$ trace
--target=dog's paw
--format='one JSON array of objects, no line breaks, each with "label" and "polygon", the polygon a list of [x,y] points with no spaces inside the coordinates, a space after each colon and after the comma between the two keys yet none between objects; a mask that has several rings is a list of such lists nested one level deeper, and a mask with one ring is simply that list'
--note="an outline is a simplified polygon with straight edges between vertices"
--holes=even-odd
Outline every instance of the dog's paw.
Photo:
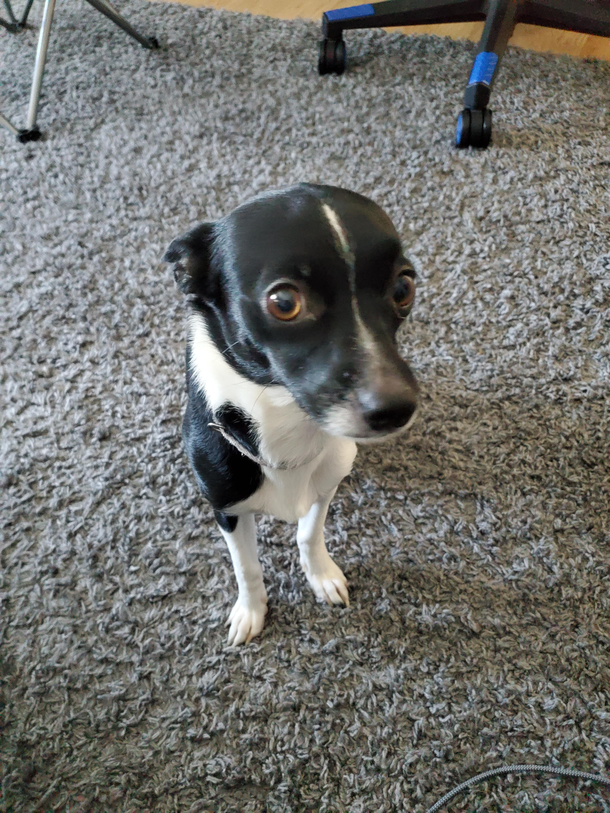
[{"label": "dog's paw", "polygon": [[344,605],[349,608],[349,597],[346,577],[341,570],[334,562],[328,553],[322,563],[315,563],[301,559],[301,564],[309,583],[318,599],[332,605]]},{"label": "dog's paw", "polygon": [[252,600],[247,603],[238,598],[230,614],[225,626],[230,626],[227,642],[229,646],[236,646],[243,643],[247,644],[262,631],[267,610],[267,598],[265,594],[264,599]]}]

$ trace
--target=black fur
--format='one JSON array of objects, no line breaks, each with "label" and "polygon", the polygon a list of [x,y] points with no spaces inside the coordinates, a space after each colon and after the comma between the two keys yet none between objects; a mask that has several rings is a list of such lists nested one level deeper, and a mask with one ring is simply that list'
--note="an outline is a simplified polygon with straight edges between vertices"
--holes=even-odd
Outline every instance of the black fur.
[{"label": "black fur", "polygon": [[218,524],[223,530],[229,533],[233,533],[237,527],[238,521],[238,517],[234,515],[227,514],[216,510],[214,513]]},{"label": "black fur", "polygon": [[[222,511],[234,504],[246,499],[260,487],[264,479],[264,475],[260,466],[242,454],[217,431],[207,425],[217,420],[197,387],[191,385],[189,358],[190,350],[187,350],[187,382],[189,398],[183,424],[183,437],[187,456],[195,473],[200,489],[215,510]],[[252,427],[248,426],[244,436],[247,442],[251,443],[253,449],[258,449],[253,441]],[[237,420],[233,427],[233,431],[238,438],[244,426]]]},{"label": "black fur", "polygon": [[217,410],[215,414],[215,421],[222,425],[225,431],[236,440],[239,445],[244,448],[254,457],[260,457],[259,444],[257,431],[254,423],[243,411],[232,404],[226,403]]},{"label": "black fur", "polygon": [[213,288],[210,284],[210,277],[208,270],[210,266],[214,231],[214,223],[202,223],[172,242],[165,253],[164,260],[174,265],[173,271],[176,283],[182,292],[195,298],[210,299],[215,293]]}]

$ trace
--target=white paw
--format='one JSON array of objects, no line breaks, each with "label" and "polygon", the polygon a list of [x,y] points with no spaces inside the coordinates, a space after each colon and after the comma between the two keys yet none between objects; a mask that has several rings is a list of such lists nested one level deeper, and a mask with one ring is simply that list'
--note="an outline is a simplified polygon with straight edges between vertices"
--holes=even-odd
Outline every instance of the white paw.
[{"label": "white paw", "polygon": [[230,614],[225,626],[230,626],[227,642],[229,646],[236,646],[245,642],[247,644],[262,631],[267,610],[267,598],[265,594],[264,599],[251,600],[247,603],[238,598]]},{"label": "white paw", "polygon": [[310,585],[319,599],[329,604],[349,606],[349,597],[346,578],[342,571],[334,562],[331,557],[327,554],[325,559],[319,564],[301,559],[301,564]]}]

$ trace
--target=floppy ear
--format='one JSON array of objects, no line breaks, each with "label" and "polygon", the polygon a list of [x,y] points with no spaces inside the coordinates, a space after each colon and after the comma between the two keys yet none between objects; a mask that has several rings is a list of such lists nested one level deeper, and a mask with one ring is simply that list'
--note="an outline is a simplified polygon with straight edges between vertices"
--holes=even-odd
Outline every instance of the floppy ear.
[{"label": "floppy ear", "polygon": [[173,271],[175,280],[182,293],[197,295],[207,300],[212,295],[211,272],[211,253],[213,238],[214,223],[202,223],[172,241],[163,258],[165,262],[173,264]]}]

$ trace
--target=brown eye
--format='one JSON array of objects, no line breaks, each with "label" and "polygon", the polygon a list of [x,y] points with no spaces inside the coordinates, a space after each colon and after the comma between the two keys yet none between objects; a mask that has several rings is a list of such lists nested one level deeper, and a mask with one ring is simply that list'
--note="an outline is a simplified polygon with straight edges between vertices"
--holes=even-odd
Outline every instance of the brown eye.
[{"label": "brown eye", "polygon": [[266,306],[269,313],[275,318],[282,321],[291,321],[295,319],[300,315],[304,308],[304,301],[302,296],[296,288],[288,285],[283,285],[275,288],[267,295]]},{"label": "brown eye", "polygon": [[393,300],[397,309],[403,311],[407,309],[412,305],[415,295],[416,286],[414,280],[404,272],[397,278],[393,293]]}]

